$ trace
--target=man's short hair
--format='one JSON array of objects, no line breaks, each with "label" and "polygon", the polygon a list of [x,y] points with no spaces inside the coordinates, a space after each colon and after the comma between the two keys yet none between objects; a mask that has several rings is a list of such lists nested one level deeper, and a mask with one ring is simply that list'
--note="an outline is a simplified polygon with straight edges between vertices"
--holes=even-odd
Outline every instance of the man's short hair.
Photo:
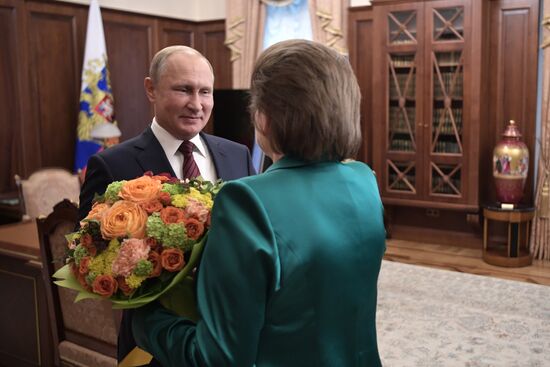
[{"label": "man's short hair", "polygon": [[270,47],[261,54],[254,67],[251,83],[251,102],[250,111],[253,117],[257,110],[266,115],[268,120],[266,135],[274,152],[285,155],[310,161],[323,160],[339,160],[355,157],[361,143],[360,110],[361,93],[355,76],[347,58],[334,50],[319,43],[305,40],[291,40],[278,43]]},{"label": "man's short hair", "polygon": [[196,55],[200,57],[206,61],[214,75],[213,68],[208,59],[198,51],[190,47],[181,45],[175,45],[173,46],[169,46],[162,49],[156,53],[151,62],[149,72],[149,76],[152,80],[155,85],[157,84],[161,76],[163,71],[166,64],[166,60],[172,55],[176,53],[184,53],[192,55]]}]

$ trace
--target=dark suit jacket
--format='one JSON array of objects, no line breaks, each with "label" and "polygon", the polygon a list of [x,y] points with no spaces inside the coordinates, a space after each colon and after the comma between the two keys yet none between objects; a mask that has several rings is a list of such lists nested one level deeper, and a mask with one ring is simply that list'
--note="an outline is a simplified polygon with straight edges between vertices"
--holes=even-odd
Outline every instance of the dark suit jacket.
[{"label": "dark suit jacket", "polygon": [[[161,145],[149,127],[143,133],[136,137],[114,146],[92,156],[89,160],[87,168],[86,177],[81,189],[79,211],[79,216],[82,220],[90,210],[94,196],[103,194],[107,186],[114,181],[134,179],[151,170],[155,174],[166,173],[175,174],[167,158]],[[212,157],[218,177],[223,180],[227,181],[255,174],[248,147],[219,137],[200,133]],[[119,361],[131,351],[136,344],[132,335],[131,326],[131,312],[124,311],[118,342],[118,357]],[[153,362],[151,366],[157,366]]]}]

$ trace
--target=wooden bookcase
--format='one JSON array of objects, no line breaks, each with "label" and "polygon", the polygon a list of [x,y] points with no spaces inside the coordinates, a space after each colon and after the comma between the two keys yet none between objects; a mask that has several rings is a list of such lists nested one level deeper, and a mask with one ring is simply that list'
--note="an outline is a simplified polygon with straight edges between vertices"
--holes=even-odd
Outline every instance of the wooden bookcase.
[{"label": "wooden bookcase", "polygon": [[[535,151],[539,4],[538,0],[372,0],[372,6],[350,8],[349,19],[350,60],[357,75],[363,96],[362,120],[364,143],[359,157],[375,169],[388,218],[389,230],[393,238],[463,246],[481,246],[482,231],[480,205],[495,201],[492,173],[492,151],[509,119],[520,121],[520,129],[531,153]],[[525,191],[524,204],[532,204],[533,177],[530,173]],[[506,236],[506,228],[494,228],[492,235]],[[453,75],[461,88],[450,90]],[[444,56],[458,55],[450,62],[445,62]],[[532,159],[528,172],[535,172]],[[441,105],[445,113],[442,118]]]},{"label": "wooden bookcase", "polygon": [[481,64],[473,62],[481,43],[472,39],[475,28],[472,21],[473,1],[466,0],[424,1],[390,3],[374,7],[374,49],[373,78],[375,94],[373,106],[374,116],[373,134],[375,145],[373,149],[373,164],[378,177],[384,203],[419,207],[478,210],[478,172],[479,107],[476,103],[481,86],[479,79]]}]

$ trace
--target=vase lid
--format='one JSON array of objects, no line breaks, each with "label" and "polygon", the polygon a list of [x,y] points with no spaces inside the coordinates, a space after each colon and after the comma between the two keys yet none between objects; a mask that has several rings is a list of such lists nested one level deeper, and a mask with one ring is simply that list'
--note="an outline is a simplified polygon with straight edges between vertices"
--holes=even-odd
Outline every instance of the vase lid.
[{"label": "vase lid", "polygon": [[514,120],[510,120],[503,134],[501,135],[504,137],[514,138],[518,138],[522,136]]}]

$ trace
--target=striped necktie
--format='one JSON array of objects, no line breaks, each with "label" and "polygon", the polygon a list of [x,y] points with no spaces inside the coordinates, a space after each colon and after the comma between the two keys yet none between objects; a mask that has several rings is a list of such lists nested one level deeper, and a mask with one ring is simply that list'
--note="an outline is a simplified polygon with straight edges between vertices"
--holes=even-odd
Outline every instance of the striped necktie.
[{"label": "striped necktie", "polygon": [[194,178],[200,175],[199,169],[193,157],[193,152],[194,144],[189,141],[183,141],[183,142],[178,149],[183,155],[184,159],[182,170],[182,179],[189,179]]}]

